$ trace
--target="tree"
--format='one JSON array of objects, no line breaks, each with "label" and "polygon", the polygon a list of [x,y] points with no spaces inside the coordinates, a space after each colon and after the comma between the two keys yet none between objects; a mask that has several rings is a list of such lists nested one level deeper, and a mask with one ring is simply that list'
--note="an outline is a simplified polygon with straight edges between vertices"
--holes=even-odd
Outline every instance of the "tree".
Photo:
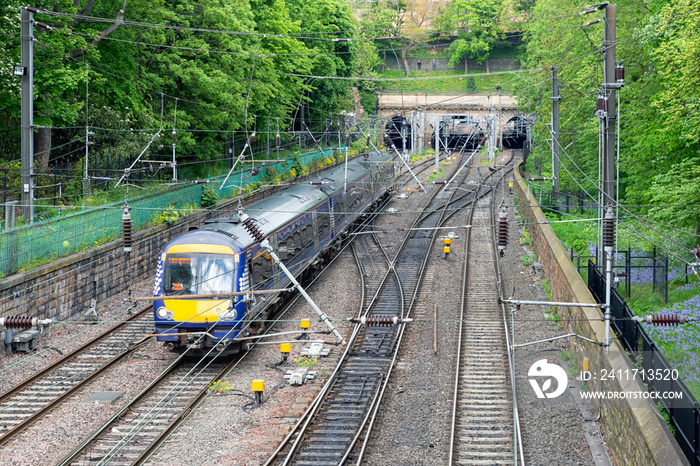
[{"label": "tree", "polygon": [[455,66],[463,60],[465,64],[465,74],[468,70],[467,65],[467,59],[475,59],[478,63],[482,63],[488,58],[489,52],[493,47],[503,36],[502,28],[498,23],[499,15],[503,7],[502,0],[454,0],[441,14],[439,20],[440,29],[444,33],[451,34],[456,32],[458,38],[451,43],[449,50],[450,66]]}]

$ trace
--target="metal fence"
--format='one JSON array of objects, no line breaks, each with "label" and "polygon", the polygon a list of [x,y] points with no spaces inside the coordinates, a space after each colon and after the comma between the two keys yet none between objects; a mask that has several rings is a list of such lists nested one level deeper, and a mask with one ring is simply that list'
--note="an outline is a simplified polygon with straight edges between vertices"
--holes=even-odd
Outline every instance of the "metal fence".
[{"label": "metal fence", "polygon": [[[655,245],[651,252],[634,252],[629,246],[627,250],[618,250],[613,264],[613,271],[619,280],[619,284],[624,286],[624,294],[627,299],[631,297],[633,284],[652,284],[652,291],[660,294],[663,298],[665,303],[668,303],[668,297],[671,268],[669,264],[669,257],[658,252]],[[589,258],[595,261],[597,246],[593,246],[593,255],[576,255],[571,248],[569,257],[579,273],[584,277],[587,270],[586,262]],[[688,271],[686,265],[685,280],[687,284]],[[673,271],[677,271],[680,267],[674,267]]]},{"label": "metal fence", "polygon": [[[121,221],[123,210],[123,201],[96,207],[71,207],[61,208],[57,217],[27,225],[4,230],[0,235],[0,275],[5,276],[43,264],[60,257],[84,250],[115,239],[121,235]],[[174,188],[167,192],[142,196],[128,199],[131,210],[133,229],[138,230],[157,222],[153,217],[166,209],[181,209],[187,206],[199,208],[204,184],[190,184]],[[255,174],[249,169],[239,170],[232,174],[223,189],[219,189],[224,176],[220,176],[210,179],[208,185],[216,189],[221,198],[232,197],[240,184],[249,185],[260,182],[270,173],[283,174],[290,171],[296,159],[292,158],[268,165]],[[333,155],[333,148],[296,157],[302,165],[310,165],[315,159],[327,158]]]},{"label": "metal fence", "polygon": [[[691,465],[700,466],[700,407],[691,392],[681,380],[657,380],[652,378],[646,381],[649,391],[670,392],[682,392],[682,398],[660,399],[658,400],[669,414],[670,422],[675,431],[675,437]],[[611,299],[611,308],[612,320],[611,325],[625,348],[636,360],[644,371],[664,371],[673,369],[641,324],[632,320],[634,314],[616,290],[612,288]],[[605,279],[593,262],[588,261],[588,287],[598,302],[605,302]]]}]

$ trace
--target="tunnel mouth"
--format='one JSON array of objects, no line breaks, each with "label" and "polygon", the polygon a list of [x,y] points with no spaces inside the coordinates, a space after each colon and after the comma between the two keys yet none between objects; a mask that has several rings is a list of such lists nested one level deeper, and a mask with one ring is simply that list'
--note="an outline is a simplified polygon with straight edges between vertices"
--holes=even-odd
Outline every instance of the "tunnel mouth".
[{"label": "tunnel mouth", "polygon": [[[451,115],[441,120],[438,126],[440,144],[439,146],[440,150],[462,151],[475,149],[484,142],[485,133],[479,122],[469,115]],[[435,150],[435,129],[431,136],[431,147]]]},{"label": "tunnel mouth", "polygon": [[523,149],[527,138],[527,134],[528,124],[526,119],[521,116],[516,116],[507,121],[503,127],[502,138],[502,145],[503,149]]},{"label": "tunnel mouth", "polygon": [[412,129],[411,125],[405,117],[401,116],[394,116],[389,120],[385,126],[385,138],[387,142],[387,146],[394,145],[397,150],[401,151],[405,149],[409,151],[412,147]]}]

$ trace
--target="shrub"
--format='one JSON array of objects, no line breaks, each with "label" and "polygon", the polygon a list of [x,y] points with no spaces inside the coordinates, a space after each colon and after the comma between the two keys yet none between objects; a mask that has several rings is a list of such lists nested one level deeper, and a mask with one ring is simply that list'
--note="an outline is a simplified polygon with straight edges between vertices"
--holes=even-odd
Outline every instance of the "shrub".
[{"label": "shrub", "polygon": [[219,193],[217,191],[213,186],[208,185],[202,190],[201,199],[201,206],[204,208],[209,208],[215,206],[220,199]]}]

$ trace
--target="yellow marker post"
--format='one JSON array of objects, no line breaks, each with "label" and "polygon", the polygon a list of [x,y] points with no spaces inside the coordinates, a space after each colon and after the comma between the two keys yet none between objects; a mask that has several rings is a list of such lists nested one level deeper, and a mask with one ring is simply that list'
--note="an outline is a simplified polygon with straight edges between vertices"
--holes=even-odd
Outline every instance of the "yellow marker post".
[{"label": "yellow marker post", "polygon": [[589,360],[586,356],[583,361],[583,370],[584,372],[588,372],[589,366]]},{"label": "yellow marker post", "polygon": [[256,404],[260,405],[262,402],[262,398],[264,390],[264,380],[260,379],[254,379],[252,382],[252,390],[255,394]]}]

